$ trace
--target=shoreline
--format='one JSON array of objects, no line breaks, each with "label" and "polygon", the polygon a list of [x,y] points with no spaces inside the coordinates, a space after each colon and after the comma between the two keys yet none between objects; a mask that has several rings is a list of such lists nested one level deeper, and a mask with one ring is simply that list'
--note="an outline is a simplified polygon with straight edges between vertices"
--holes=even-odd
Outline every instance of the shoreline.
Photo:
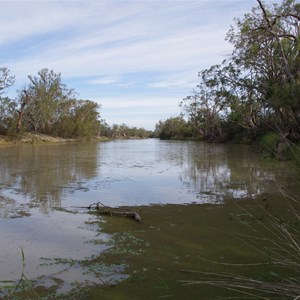
[{"label": "shoreline", "polygon": [[0,135],[0,146],[8,145],[21,144],[40,144],[47,143],[51,144],[60,143],[67,143],[87,141],[87,140],[93,142],[97,141],[98,142],[103,142],[118,139],[143,139],[139,137],[130,137],[126,138],[122,137],[116,137],[112,138],[103,136],[95,137],[90,139],[80,138],[64,138],[45,134],[35,133],[23,133],[22,135],[15,137],[8,136],[4,135]]},{"label": "shoreline", "polygon": [[68,139],[41,134],[25,133],[17,137],[12,137],[1,135],[0,138],[0,145],[4,145],[23,144],[44,143],[63,143],[68,142],[75,141],[75,139]]},{"label": "shoreline", "polygon": [[[25,133],[18,137],[10,137],[2,135],[0,135],[0,146],[3,145],[24,144],[28,144],[51,143],[49,144],[56,143],[65,143],[76,142],[80,141],[80,139],[70,138],[65,138],[59,137],[43,134],[27,133]],[[93,139],[90,140],[92,141],[96,140],[97,141],[105,141],[109,139],[105,137],[97,137]]]}]

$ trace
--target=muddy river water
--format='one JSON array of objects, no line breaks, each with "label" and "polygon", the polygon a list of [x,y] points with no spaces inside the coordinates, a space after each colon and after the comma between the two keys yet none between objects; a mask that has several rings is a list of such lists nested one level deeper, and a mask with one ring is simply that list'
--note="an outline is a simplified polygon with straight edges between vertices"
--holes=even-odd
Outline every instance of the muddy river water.
[{"label": "muddy river water", "polygon": [[[228,295],[226,291],[201,284],[184,285],[199,278],[198,272],[232,272],[236,263],[264,263],[269,259],[237,238],[236,234],[248,235],[259,222],[263,222],[265,213],[281,213],[286,205],[284,194],[279,190],[283,187],[293,195],[299,195],[299,183],[292,166],[287,163],[264,159],[249,146],[209,144],[198,142],[161,141],[156,139],[143,140],[121,140],[93,143],[9,145],[0,147],[0,298],[11,299],[197,299]],[[142,224],[126,218],[99,215],[86,209],[89,205],[98,201],[112,207],[129,206],[140,214],[143,219]],[[270,270],[246,267],[241,272],[249,276],[259,273],[263,278]]]}]

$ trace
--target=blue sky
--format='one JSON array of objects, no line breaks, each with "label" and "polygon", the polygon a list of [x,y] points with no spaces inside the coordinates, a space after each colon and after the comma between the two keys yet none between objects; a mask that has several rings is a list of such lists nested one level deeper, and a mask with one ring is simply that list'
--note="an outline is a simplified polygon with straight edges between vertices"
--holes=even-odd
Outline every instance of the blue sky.
[{"label": "blue sky", "polygon": [[201,70],[221,62],[231,51],[232,47],[224,39],[227,32],[234,23],[233,17],[241,17],[258,3],[254,0],[109,0],[105,1],[75,0],[41,0],[31,1],[0,0],[0,67],[7,66],[16,77],[16,85],[10,89],[9,95],[16,96],[16,90],[28,83],[27,75],[35,75],[43,68],[53,69],[56,73],[61,73],[62,81],[79,93],[79,98],[92,100],[101,104],[101,115],[110,125],[126,123],[127,125],[153,129],[159,120],[180,114],[178,105],[183,98],[191,93],[198,81],[197,73]]}]

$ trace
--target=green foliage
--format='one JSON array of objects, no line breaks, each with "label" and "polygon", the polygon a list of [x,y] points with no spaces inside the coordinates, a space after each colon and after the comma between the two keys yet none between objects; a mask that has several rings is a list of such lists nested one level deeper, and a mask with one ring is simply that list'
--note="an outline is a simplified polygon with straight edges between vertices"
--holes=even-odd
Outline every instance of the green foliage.
[{"label": "green foliage", "polygon": [[91,138],[97,136],[100,127],[99,114],[98,110],[100,106],[96,103],[88,100],[79,100],[75,101],[69,101],[69,108],[55,124],[53,132],[57,135],[68,138]]},{"label": "green foliage", "polygon": [[259,143],[262,149],[266,151],[271,153],[274,151],[279,140],[279,137],[277,133],[273,132],[267,132],[260,138],[260,142]]},{"label": "green foliage", "polygon": [[10,71],[8,68],[4,67],[0,67],[0,97],[4,94],[9,87],[13,85],[15,81],[15,77],[12,75],[10,75]]},{"label": "green foliage", "polygon": [[[43,133],[48,134],[52,132],[53,126],[60,118],[64,114],[66,107],[66,103],[71,105],[71,102],[74,98],[74,91],[61,82],[61,73],[56,73],[52,70],[42,69],[37,76],[28,76],[30,83],[27,88],[27,92],[29,96],[29,102],[26,106],[25,110],[23,123],[25,128],[30,131],[34,131],[36,133]],[[19,98],[22,103],[22,95],[20,94]]]},{"label": "green foliage", "polygon": [[[297,81],[290,83],[276,83],[270,84],[267,95],[268,99],[274,110],[280,113],[288,118],[289,115],[293,117],[293,112],[300,112],[300,80]],[[291,121],[290,119],[285,121]]]},{"label": "green foliage", "polygon": [[151,132],[144,129],[145,128],[130,127],[125,124],[118,125],[116,124],[111,125],[113,126],[109,126],[105,123],[101,123],[100,130],[101,136],[106,136],[110,138],[148,138],[151,134]]},{"label": "green foliage", "polygon": [[[87,100],[79,100],[75,98],[76,94],[73,89],[68,88],[61,80],[61,74],[47,69],[43,69],[35,76],[28,76],[30,83],[26,89],[29,100],[25,107],[22,123],[22,130],[45,134],[50,134],[68,138],[90,138],[97,135],[100,127],[99,112],[99,105],[93,101]],[[19,96],[20,106],[23,101],[23,90]]]},{"label": "green foliage", "polygon": [[[283,0],[281,5],[266,6],[262,1],[258,0],[258,6],[254,8],[241,19],[236,19],[235,24],[229,31],[226,38],[234,47],[231,56],[221,64],[213,66],[199,72],[200,82],[194,91],[193,95],[184,98],[181,105],[190,125],[194,130],[197,136],[209,141],[238,140],[249,140],[256,141],[258,137],[262,136],[261,147],[271,149],[281,156],[291,142],[298,142],[300,138],[300,39],[299,27],[300,23],[299,4],[294,0]],[[275,131],[282,138],[277,145],[273,145],[275,141],[274,135],[269,134],[270,130]],[[168,133],[163,137],[168,138]]]},{"label": "green foliage", "polygon": [[[17,139],[21,138],[24,132],[31,132],[45,134],[49,134],[67,138],[90,139],[97,136],[103,136],[113,138],[145,138],[150,136],[151,132],[143,128],[129,127],[126,124],[109,126],[105,121],[100,119],[100,105],[95,102],[88,100],[77,100],[75,90],[69,88],[62,82],[60,73],[56,73],[52,70],[44,69],[40,70],[36,76],[28,76],[30,82],[27,86],[25,90],[19,92],[18,99],[20,110],[17,110],[18,103],[6,97],[2,96],[5,92],[14,82],[14,78],[6,68],[0,68],[0,134],[8,135],[12,138]],[[20,126],[17,126],[17,121],[21,116]]]},{"label": "green foliage", "polygon": [[0,134],[8,134],[11,128],[16,125],[16,103],[7,97],[0,98]]},{"label": "green foliage", "polygon": [[8,88],[13,85],[15,80],[14,76],[10,75],[10,70],[6,68],[0,68],[0,134],[7,134],[9,130],[9,128],[14,125],[13,124],[15,121],[15,117],[16,103],[12,100],[5,96],[4,96]]},{"label": "green foliage", "polygon": [[287,158],[290,160],[294,162],[294,166],[296,170],[297,174],[299,174],[300,176],[300,143],[298,144],[292,144],[287,153]]},{"label": "green foliage", "polygon": [[164,121],[160,121],[156,124],[156,128],[154,134],[157,138],[158,137],[162,139],[182,139],[192,137],[194,136],[194,131],[190,125],[181,117],[172,117]]}]

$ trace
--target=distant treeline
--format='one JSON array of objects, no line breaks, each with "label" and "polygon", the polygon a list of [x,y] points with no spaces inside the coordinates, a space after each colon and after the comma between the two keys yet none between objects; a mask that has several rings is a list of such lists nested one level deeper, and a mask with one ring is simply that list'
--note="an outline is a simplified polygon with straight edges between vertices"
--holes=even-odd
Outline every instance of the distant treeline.
[{"label": "distant treeline", "polygon": [[181,101],[182,115],[159,121],[156,125],[155,136],[165,139],[197,138],[213,142],[233,141],[238,142],[259,142],[261,146],[270,151],[280,158],[284,158],[286,150],[300,142],[300,4],[293,0],[285,0],[279,5],[266,6],[262,1],[257,0],[258,6],[254,8],[241,19],[235,19],[235,24],[228,32],[226,38],[234,47],[232,54],[222,64],[213,66],[199,72],[199,83],[191,94]]},{"label": "distant treeline", "polygon": [[61,82],[61,73],[56,73],[52,70],[44,69],[38,72],[37,76],[28,76],[30,82],[23,90],[18,92],[17,99],[11,99],[6,96],[7,89],[13,85],[15,81],[15,77],[11,75],[9,69],[2,67],[0,70],[0,135],[7,135],[12,137],[21,135],[25,132],[29,132],[45,134],[67,138],[92,138],[98,136],[102,136],[114,138],[142,138],[150,136],[150,132],[142,128],[128,127],[126,124],[109,126],[104,120],[100,119],[100,105],[90,100],[78,99],[76,92]]},{"label": "distant treeline", "polygon": [[125,124],[121,124],[121,125],[114,124],[110,126],[104,121],[102,121],[100,125],[100,128],[99,135],[102,136],[110,138],[122,138],[126,139],[135,138],[148,138],[153,136],[153,132],[148,130],[143,129],[145,128],[130,127]]}]

